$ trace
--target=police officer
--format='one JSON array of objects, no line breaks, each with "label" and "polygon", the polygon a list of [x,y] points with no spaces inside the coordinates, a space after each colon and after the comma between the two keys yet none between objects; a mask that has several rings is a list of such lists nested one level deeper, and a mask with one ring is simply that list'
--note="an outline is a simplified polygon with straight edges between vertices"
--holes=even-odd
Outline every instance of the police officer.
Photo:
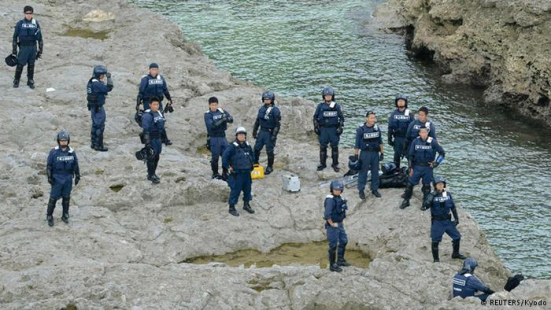
[{"label": "police officer", "polygon": [[[87,93],[88,109],[91,113],[92,124],[91,131],[91,148],[97,151],[105,152],[109,150],[104,145],[104,134],[106,115],[104,107],[107,94],[113,89],[113,81],[110,73],[105,66],[101,65],[94,67],[92,77],[87,84]],[[107,84],[103,84],[103,80],[107,77]]]},{"label": "police officer", "polygon": [[142,118],[143,138],[146,148],[154,150],[155,155],[148,158],[147,163],[148,174],[147,179],[151,181],[154,185],[160,183],[160,178],[156,175],[156,171],[162,149],[161,134],[164,129],[166,120],[162,112],[159,110],[160,106],[160,99],[153,97],[149,101],[149,105],[150,109],[146,110]]},{"label": "police officer", "polygon": [[[445,155],[445,151],[435,138],[429,137],[429,133],[428,128],[423,126],[419,128],[419,136],[411,144],[407,154],[408,158],[409,176],[408,183],[405,190],[404,199],[400,207],[402,209],[408,207],[413,193],[413,187],[419,183],[420,179],[422,179],[422,185],[423,200],[424,202],[431,189],[430,183],[433,182],[433,169],[437,167],[444,159]],[[436,153],[440,154],[435,161]]]},{"label": "police officer", "polygon": [[[341,267],[346,267],[352,265],[344,259],[346,245],[348,242],[347,235],[342,221],[346,218],[347,202],[341,195],[344,190],[344,185],[342,181],[338,180],[335,180],[330,183],[330,190],[331,194],[326,196],[324,204],[325,214],[324,212],[325,226],[329,243],[329,267],[331,271],[339,272],[343,271]],[[335,254],[337,254],[337,260]]]},{"label": "police officer", "polygon": [[[485,285],[479,278],[474,275],[474,271],[478,264],[474,258],[467,258],[463,263],[463,267],[453,278],[453,296],[455,297],[460,296],[461,298],[472,297],[477,297],[483,301],[486,301],[487,298],[495,292]],[[482,292],[484,294],[475,295],[478,291]]]},{"label": "police officer", "polygon": [[[149,105],[151,98],[156,97],[159,101],[160,106],[159,111],[163,112],[162,100],[166,97],[168,101],[168,106],[171,107],[173,103],[168,88],[167,84],[163,76],[159,74],[159,67],[157,63],[151,63],[149,66],[149,74],[142,77],[137,98],[136,111],[142,110],[144,111],[150,109]],[[161,140],[166,145],[172,145],[172,143],[168,138],[165,130],[163,130]]]},{"label": "police officer", "polygon": [[228,123],[233,123],[233,118],[230,113],[218,107],[219,100],[215,97],[210,97],[208,101],[209,105],[209,110],[205,113],[204,118],[207,129],[209,148],[212,154],[211,163],[211,168],[213,172],[212,179],[222,179],[226,181],[228,177],[228,169],[223,169],[222,177],[218,172],[218,164],[219,158],[223,153],[228,145],[225,133]]},{"label": "police officer", "polygon": [[[274,149],[280,128],[281,118],[281,113],[278,107],[274,105],[275,100],[275,96],[273,92],[269,91],[265,91],[262,95],[262,102],[265,104],[259,109],[253,130],[253,138],[256,139],[254,148],[255,154],[255,165],[258,165],[260,153],[263,147],[266,146],[268,161],[268,165],[264,174],[270,174],[273,170],[273,166],[275,157],[274,153]],[[260,133],[257,132],[260,127]]]},{"label": "police officer", "polygon": [[[434,180],[434,191],[428,195],[421,208],[424,211],[430,208],[431,210],[431,234],[432,244],[431,246],[434,262],[439,262],[439,252],[438,247],[444,233],[446,233],[452,238],[453,249],[452,258],[457,259],[465,259],[466,257],[459,252],[461,235],[456,227],[459,223],[459,220],[456,208],[451,194],[446,189],[446,178],[437,175]],[[451,221],[451,214],[453,214],[454,222]]]},{"label": "police officer", "polygon": [[238,127],[235,132],[236,139],[227,147],[222,156],[223,169],[229,170],[230,174],[228,180],[228,184],[230,188],[229,207],[229,213],[234,216],[239,216],[239,214],[235,208],[235,205],[238,201],[239,196],[242,190],[243,192],[243,200],[244,202],[243,209],[252,214],[256,212],[251,207],[249,203],[252,199],[251,190],[252,183],[251,172],[253,169],[253,164],[255,161],[253,150],[246,140],[247,133],[245,127]]},{"label": "police officer", "polygon": [[332,152],[332,166],[335,172],[339,172],[341,170],[338,166],[338,146],[344,127],[344,118],[341,107],[338,103],[334,102],[335,98],[335,92],[331,87],[327,87],[322,92],[322,98],[324,101],[318,105],[313,118],[315,133],[319,136],[320,150],[320,164],[316,170],[321,171],[326,168],[327,150],[327,145],[330,144]]},{"label": "police officer", "polygon": [[429,137],[436,139],[436,130],[434,124],[428,120],[428,116],[429,112],[428,108],[423,106],[418,111],[418,118],[409,124],[406,134],[406,142],[405,140],[402,156],[406,156],[410,146],[411,142],[419,136],[419,129],[422,127],[426,127],[429,133]]},{"label": "police officer", "polygon": [[61,131],[57,136],[57,146],[50,150],[47,160],[47,175],[51,188],[50,196],[47,209],[47,220],[50,227],[54,225],[53,214],[58,199],[62,197],[62,202],[63,212],[61,217],[62,221],[68,224],[70,196],[72,188],[73,176],[75,180],[75,186],[80,182],[80,174],[77,156],[73,149],[69,147],[70,139],[70,134],[66,131]]},{"label": "police officer", "polygon": [[[24,6],[24,18],[16,24],[13,36],[12,47],[12,54],[17,56],[18,62],[13,83],[14,88],[18,88],[24,66],[27,65],[27,85],[32,89],[34,89],[34,76],[35,60],[41,57],[43,50],[43,40],[40,25],[33,17],[34,9],[30,6]],[[17,48],[19,45],[19,53],[17,53]]]},{"label": "police officer", "polygon": [[406,138],[406,134],[410,123],[414,121],[414,116],[408,108],[408,99],[406,95],[400,94],[396,96],[395,101],[396,110],[392,112],[389,118],[388,133],[388,144],[394,148],[394,162],[397,168],[400,169],[400,162]]},{"label": "police officer", "polygon": [[360,199],[365,200],[365,195],[364,191],[367,181],[367,177],[368,171],[371,171],[371,186],[372,194],[379,199],[382,195],[378,192],[379,182],[379,162],[384,159],[384,147],[381,130],[376,123],[376,117],[375,112],[369,110],[366,114],[366,122],[356,130],[355,155],[361,161],[361,168],[359,173],[357,186]]}]

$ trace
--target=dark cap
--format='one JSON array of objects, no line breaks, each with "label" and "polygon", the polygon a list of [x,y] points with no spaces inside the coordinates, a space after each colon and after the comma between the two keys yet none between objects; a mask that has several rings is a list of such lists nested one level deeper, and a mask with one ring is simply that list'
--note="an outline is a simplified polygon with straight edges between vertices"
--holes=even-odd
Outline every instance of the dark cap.
[{"label": "dark cap", "polygon": [[213,97],[215,96],[211,97],[208,99],[209,104],[213,103],[217,103],[219,102],[217,98],[218,97]]},{"label": "dark cap", "polygon": [[34,12],[34,10],[32,6],[25,6],[23,11],[24,13],[29,12]]},{"label": "dark cap", "polygon": [[153,68],[157,68],[158,70],[159,67],[157,63],[152,63],[149,65],[149,69]]},{"label": "dark cap", "polygon": [[424,114],[429,114],[429,109],[426,107],[424,106],[422,107],[417,111],[422,112],[426,113]]},{"label": "dark cap", "polygon": [[370,110],[368,110],[365,115],[367,118],[370,114],[374,114],[375,116],[376,113],[374,111]]}]

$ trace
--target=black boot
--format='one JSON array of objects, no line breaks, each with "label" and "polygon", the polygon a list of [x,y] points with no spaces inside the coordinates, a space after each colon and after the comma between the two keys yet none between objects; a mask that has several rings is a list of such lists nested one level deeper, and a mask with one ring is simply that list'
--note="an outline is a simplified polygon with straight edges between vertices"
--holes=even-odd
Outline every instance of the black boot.
[{"label": "black boot", "polygon": [[18,88],[23,69],[23,66],[18,64],[15,71],[15,75],[13,83],[13,87],[16,88]]},{"label": "black boot", "polygon": [[57,199],[50,198],[48,203],[47,212],[47,216],[48,224],[50,227],[54,226],[53,213],[56,206]]},{"label": "black boot", "polygon": [[161,133],[161,142],[165,144],[167,146],[169,146],[173,144],[171,141],[171,140],[168,139],[167,134],[165,129],[163,129]]},{"label": "black boot", "polygon": [[338,160],[339,154],[338,147],[332,147],[331,151],[332,159],[332,167],[336,173],[340,171]]},{"label": "black boot", "polygon": [[359,191],[359,197],[361,200],[365,200],[366,198],[365,193],[362,189],[362,191]]},{"label": "black boot", "polygon": [[98,144],[95,149],[97,151],[104,152],[108,151],[108,148],[104,146],[104,138],[103,131],[102,129],[101,133],[98,138]]},{"label": "black boot", "polygon": [[255,150],[254,152],[255,160],[253,164],[256,165],[260,164],[259,163],[260,151]]},{"label": "black boot", "polygon": [[432,242],[431,247],[433,259],[434,262],[439,262],[439,242]]},{"label": "black boot", "polygon": [[221,177],[223,181],[227,181],[228,179],[228,169],[223,169],[223,172]]},{"label": "black boot", "polygon": [[375,197],[380,198],[381,198],[381,195],[377,189],[373,190],[372,189],[372,193]]},{"label": "black boot", "polygon": [[212,179],[220,179],[222,178],[218,172],[218,161],[214,162],[215,161],[211,161],[211,169],[213,173],[212,175]]},{"label": "black boot", "polygon": [[453,248],[453,252],[451,257],[454,259],[466,259],[466,256],[465,256],[459,252],[460,246],[460,239],[458,239],[452,241]]},{"label": "black boot", "polygon": [[275,158],[275,156],[274,152],[267,152],[268,161],[268,165],[266,170],[265,173],[267,175],[273,172],[273,166]]},{"label": "black boot", "polygon": [[320,165],[318,165],[317,170],[317,171],[321,171],[326,168],[327,151],[327,147],[320,147]]},{"label": "black boot", "polygon": [[345,260],[344,256],[345,250],[343,247],[342,254],[341,252],[339,256],[338,254],[337,265],[341,267],[346,267],[351,266],[351,264]]},{"label": "black boot", "polygon": [[157,184],[161,182],[155,174],[155,158],[152,158],[147,161],[147,165],[148,173],[147,179],[153,183],[153,184]]},{"label": "black boot", "polygon": [[95,150],[97,147],[96,136],[94,131],[92,131],[91,134],[91,149]]},{"label": "black boot", "polygon": [[395,160],[393,160],[397,168],[398,171],[400,168],[401,159],[399,155],[397,157],[395,154],[394,159]]},{"label": "black boot", "polygon": [[235,205],[230,205],[229,208],[229,213],[234,216],[238,217],[239,215],[238,211],[235,209]]},{"label": "black boot", "polygon": [[400,204],[400,209],[404,209],[410,205],[410,200],[412,196],[413,192],[413,189],[414,185],[408,182],[404,195],[404,199],[401,205]]},{"label": "black boot", "polygon": [[431,185],[429,184],[427,184],[422,186],[423,200],[422,200],[424,204],[424,200],[425,201],[427,196],[430,194],[431,190]]},{"label": "black boot", "polygon": [[28,79],[27,84],[31,89],[34,89],[35,88],[34,83],[34,64],[28,64],[27,69],[27,75]]},{"label": "black boot", "polygon": [[251,207],[249,203],[250,202],[244,202],[243,209],[249,213],[252,214],[256,213],[255,212]]},{"label": "black boot", "polygon": [[63,197],[62,200],[62,205],[63,209],[62,218],[61,216],[62,221],[66,223],[67,224],[69,223],[68,218],[69,220],[69,212],[70,196],[66,197]]},{"label": "black boot", "polygon": [[335,272],[340,272],[343,270],[336,264],[335,259],[336,251],[336,247],[334,248],[330,248],[329,251],[329,267],[330,271]]}]

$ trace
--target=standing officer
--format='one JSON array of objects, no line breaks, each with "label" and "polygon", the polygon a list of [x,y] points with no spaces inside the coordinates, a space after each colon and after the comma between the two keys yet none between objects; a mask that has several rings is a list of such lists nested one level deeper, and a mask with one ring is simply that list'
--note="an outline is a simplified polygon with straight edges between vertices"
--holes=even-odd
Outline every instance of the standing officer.
[{"label": "standing officer", "polygon": [[222,179],[226,182],[228,175],[228,169],[223,169],[222,177],[218,174],[218,164],[219,158],[224,152],[228,144],[226,138],[225,132],[227,129],[227,123],[233,123],[233,117],[226,111],[218,107],[219,100],[215,97],[210,97],[208,101],[209,105],[209,110],[205,113],[204,118],[207,129],[207,132],[209,144],[209,149],[212,155],[211,162],[211,168],[213,172],[212,179]]},{"label": "standing officer", "polygon": [[388,133],[388,144],[394,148],[394,162],[397,168],[400,169],[400,162],[404,149],[407,131],[410,123],[414,121],[414,116],[408,108],[408,99],[406,95],[400,94],[396,96],[395,101],[396,110],[392,112],[389,118]]},{"label": "standing officer", "polygon": [[80,180],[80,174],[77,156],[73,149],[69,147],[70,139],[70,134],[66,131],[61,131],[57,136],[57,146],[50,150],[47,161],[47,175],[51,188],[47,211],[47,220],[50,227],[54,226],[53,213],[58,199],[62,197],[62,202],[63,212],[61,217],[62,221],[68,224],[69,214],[69,208],[70,196],[72,188],[72,180],[74,175],[76,186]]},{"label": "standing officer", "polygon": [[[457,211],[451,195],[446,189],[446,178],[437,175],[434,180],[434,185],[435,191],[428,195],[421,208],[424,211],[430,208],[431,210],[431,234],[432,244],[431,246],[434,262],[439,262],[439,252],[438,248],[444,233],[451,237],[453,246],[453,252],[451,257],[455,259],[465,259],[466,257],[459,252],[461,235],[456,227],[459,223]],[[453,214],[454,222],[451,221],[451,214]]]},{"label": "standing officer", "polygon": [[[344,259],[345,249],[348,242],[347,235],[342,221],[346,218],[347,202],[341,195],[344,190],[344,185],[342,181],[338,180],[333,180],[330,185],[330,190],[331,194],[326,196],[324,204],[325,214],[324,212],[325,226],[329,243],[329,265],[330,271],[341,272],[343,267],[346,267],[352,265]],[[335,254],[339,257],[335,260]],[[338,247],[338,254],[337,251],[337,245]]]},{"label": "standing officer", "polygon": [[155,155],[147,159],[147,164],[148,174],[147,179],[151,181],[154,185],[160,183],[160,178],[156,175],[156,171],[162,149],[161,134],[164,129],[166,120],[163,114],[159,109],[160,105],[160,100],[153,96],[149,101],[149,105],[150,109],[146,110],[142,118],[143,137],[146,149],[153,149],[155,154]]},{"label": "standing officer", "polygon": [[[429,137],[429,133],[427,127],[419,127],[419,136],[411,144],[409,148],[408,154],[409,179],[404,195],[404,199],[400,207],[402,209],[408,207],[413,193],[413,187],[418,184],[420,179],[422,178],[422,185],[423,200],[424,202],[431,189],[430,183],[433,181],[433,169],[437,167],[444,159],[445,155],[445,151],[439,144],[435,138]],[[435,162],[436,152],[440,153]]]},{"label": "standing officer", "polygon": [[[265,174],[270,174],[273,170],[273,166],[275,157],[274,153],[274,149],[280,128],[281,118],[281,113],[278,107],[274,105],[275,100],[275,96],[273,92],[269,91],[265,91],[262,95],[262,102],[265,104],[259,109],[253,130],[253,136],[256,140],[254,148],[255,154],[255,165],[258,164],[260,153],[265,144],[268,160],[268,165]],[[258,134],[259,126],[261,132]]]},{"label": "standing officer", "polygon": [[[472,297],[477,297],[483,301],[485,301],[491,295],[495,293],[495,292],[485,285],[479,278],[474,275],[474,271],[478,264],[474,258],[467,258],[463,263],[463,268],[454,276],[453,281],[453,296],[455,297],[460,296],[461,298]],[[477,295],[474,294],[479,291],[484,293],[483,294]]]},{"label": "standing officer", "polygon": [[230,174],[228,180],[228,184],[230,188],[229,207],[229,213],[234,216],[239,216],[239,214],[235,208],[235,205],[238,201],[239,196],[242,190],[243,192],[243,200],[244,202],[243,209],[252,214],[256,212],[251,207],[249,203],[252,199],[251,190],[252,183],[251,172],[253,169],[253,164],[255,161],[253,150],[246,140],[247,133],[245,127],[238,127],[235,132],[236,139],[227,147],[222,156],[223,169],[229,170]]},{"label": "standing officer", "polygon": [[[105,152],[109,150],[104,145],[104,134],[106,115],[104,108],[106,96],[113,88],[113,81],[109,72],[105,66],[101,65],[94,67],[92,77],[87,84],[87,92],[88,110],[91,111],[92,124],[91,133],[91,148],[97,151]],[[107,77],[107,84],[105,85],[102,81]]]},{"label": "standing officer", "polygon": [[[12,54],[17,55],[18,61],[15,73],[13,84],[14,89],[18,87],[24,66],[27,65],[27,84],[31,89],[35,88],[33,79],[34,75],[35,60],[41,57],[43,50],[43,43],[41,29],[39,24],[33,17],[34,9],[30,6],[24,6],[24,19],[21,20],[16,24],[13,36],[12,45]],[[17,52],[17,48],[19,45],[19,55]],[[38,51],[37,48],[37,42],[38,44]]]},{"label": "standing officer", "polygon": [[379,182],[379,162],[384,160],[384,147],[382,137],[381,130],[377,124],[375,124],[376,120],[375,112],[369,110],[366,114],[366,123],[358,128],[356,133],[355,152],[355,156],[360,159],[361,167],[359,174],[357,187],[359,191],[359,195],[360,199],[365,200],[365,195],[364,190],[366,185],[368,170],[371,170],[371,186],[372,194],[379,199],[382,195],[378,192]]},{"label": "standing officer", "polygon": [[344,118],[341,107],[338,103],[334,102],[335,98],[335,92],[331,87],[327,87],[322,92],[322,98],[324,101],[318,105],[313,118],[315,133],[319,136],[320,150],[320,164],[316,170],[321,171],[326,168],[327,150],[327,145],[330,143],[332,151],[332,166],[335,172],[339,172],[341,170],[338,166],[338,146],[344,127]]},{"label": "standing officer", "polygon": [[[162,100],[166,97],[168,101],[168,106],[167,108],[168,112],[172,112],[172,101],[167,84],[163,76],[159,74],[159,66],[155,63],[151,63],[149,66],[149,74],[142,77],[137,98],[136,111],[140,110],[144,111],[150,109],[150,102],[153,97],[157,98],[159,101],[159,111],[163,112]],[[165,145],[172,145],[172,143],[167,137],[166,132],[163,128],[161,139]]]},{"label": "standing officer", "polygon": [[410,123],[407,129],[406,136],[406,142],[405,140],[402,156],[406,156],[408,152],[411,142],[419,136],[419,130],[422,126],[428,129],[429,137],[436,139],[436,130],[434,124],[428,120],[428,116],[429,112],[428,108],[423,106],[418,111],[418,119],[417,119]]}]

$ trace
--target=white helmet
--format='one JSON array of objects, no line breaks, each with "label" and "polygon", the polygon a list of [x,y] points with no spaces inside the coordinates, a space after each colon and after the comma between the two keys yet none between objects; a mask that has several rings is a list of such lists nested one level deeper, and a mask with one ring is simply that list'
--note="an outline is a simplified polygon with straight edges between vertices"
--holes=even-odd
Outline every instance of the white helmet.
[{"label": "white helmet", "polygon": [[247,132],[246,129],[243,127],[241,126],[237,128],[235,132],[235,134],[236,136],[241,133],[245,134],[246,136]]}]

